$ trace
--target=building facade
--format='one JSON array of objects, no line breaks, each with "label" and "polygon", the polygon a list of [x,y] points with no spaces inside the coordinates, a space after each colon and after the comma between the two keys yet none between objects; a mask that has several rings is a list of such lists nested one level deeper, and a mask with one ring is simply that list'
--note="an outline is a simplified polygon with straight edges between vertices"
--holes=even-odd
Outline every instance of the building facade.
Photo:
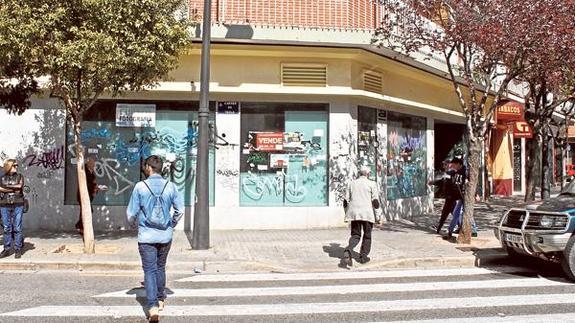
[{"label": "building facade", "polygon": [[[442,70],[440,60],[423,61],[423,57],[403,57],[387,49],[370,46],[371,38],[381,16],[381,6],[368,1],[253,1],[214,1],[213,43],[211,57],[210,102],[210,225],[212,229],[275,229],[332,227],[344,225],[342,201],[347,185],[356,175],[359,165],[372,167],[372,177],[378,184],[387,219],[408,218],[433,211],[433,189],[426,184],[433,176],[435,165],[446,157],[450,145],[460,140],[464,120],[450,82]],[[179,229],[191,228],[193,215],[201,43],[197,42],[180,57],[178,66],[165,81],[145,92],[127,93],[121,97],[104,97],[85,115],[82,134],[85,155],[95,160],[97,182],[108,187],[94,199],[94,223],[96,230],[114,230],[124,228],[125,207],[133,187],[142,177],[142,160],[151,154],[161,155],[166,161],[164,175],[176,183],[185,197],[186,213]],[[74,148],[64,111],[56,100],[40,97],[33,100],[33,107],[21,116],[11,116],[0,110],[0,138],[5,144],[0,149],[3,158],[15,157],[21,160],[32,207],[23,224],[29,229],[72,230],[78,214]],[[201,13],[200,1],[190,1],[190,13]],[[436,155],[436,146],[440,146],[441,155]]]}]

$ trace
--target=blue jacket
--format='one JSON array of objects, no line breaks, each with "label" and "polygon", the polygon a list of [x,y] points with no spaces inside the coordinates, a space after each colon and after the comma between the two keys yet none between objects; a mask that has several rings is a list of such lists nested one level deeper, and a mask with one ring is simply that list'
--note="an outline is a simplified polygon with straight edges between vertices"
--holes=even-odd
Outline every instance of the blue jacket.
[{"label": "blue jacket", "polygon": [[153,195],[146,186],[143,181],[138,182],[134,187],[126,213],[129,224],[133,226],[138,219],[138,243],[169,243],[172,239],[173,233],[173,229],[182,216],[184,211],[184,204],[182,195],[178,190],[175,184],[170,182],[166,185],[167,181],[157,174],[152,174],[145,182],[155,194],[160,194],[165,184],[166,186],[162,195],[163,199],[166,203],[163,206],[165,213],[169,213],[171,208],[173,208],[172,221],[172,226],[164,230],[149,227],[146,225],[142,208],[149,214],[153,205]]}]

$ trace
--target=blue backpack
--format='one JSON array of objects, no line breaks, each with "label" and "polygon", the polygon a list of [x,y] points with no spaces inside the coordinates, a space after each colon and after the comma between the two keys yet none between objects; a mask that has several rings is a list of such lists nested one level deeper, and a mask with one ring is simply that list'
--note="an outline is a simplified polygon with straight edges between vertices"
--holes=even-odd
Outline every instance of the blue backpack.
[{"label": "blue backpack", "polygon": [[144,183],[152,195],[152,201],[151,206],[152,206],[150,214],[147,214],[142,206],[142,211],[145,217],[144,222],[147,226],[161,230],[165,230],[171,226],[171,217],[169,213],[165,214],[163,206],[164,204],[163,193],[169,182],[168,180],[164,186],[164,187],[159,195],[154,194],[154,193],[144,180]]}]

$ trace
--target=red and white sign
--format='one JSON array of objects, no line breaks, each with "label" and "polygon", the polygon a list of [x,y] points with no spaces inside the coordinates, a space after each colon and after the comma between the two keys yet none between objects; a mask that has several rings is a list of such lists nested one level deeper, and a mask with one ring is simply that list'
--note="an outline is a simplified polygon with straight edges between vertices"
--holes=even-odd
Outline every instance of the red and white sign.
[{"label": "red and white sign", "polygon": [[524,121],[524,111],[525,109],[523,104],[513,101],[503,101],[503,104],[499,105],[496,109],[496,117],[497,123],[505,123],[515,121]]},{"label": "red and white sign", "polygon": [[515,122],[513,125],[513,136],[516,138],[532,138],[533,134],[533,131],[531,127],[528,123],[524,121],[519,121],[521,122]]},{"label": "red and white sign", "polygon": [[274,151],[283,150],[283,144],[284,136],[283,132],[278,132],[276,133],[256,133],[256,149],[260,151]]}]

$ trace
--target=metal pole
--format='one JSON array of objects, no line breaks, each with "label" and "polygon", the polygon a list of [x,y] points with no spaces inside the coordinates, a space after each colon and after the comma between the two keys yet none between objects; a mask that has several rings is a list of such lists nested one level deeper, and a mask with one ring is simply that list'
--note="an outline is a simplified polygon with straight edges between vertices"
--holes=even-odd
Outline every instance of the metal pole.
[{"label": "metal pole", "polygon": [[209,140],[209,127],[208,123],[209,109],[209,88],[210,66],[210,39],[211,17],[211,0],[204,0],[204,6],[202,34],[200,101],[198,117],[199,121],[199,128],[197,154],[196,177],[196,193],[195,200],[192,248],[198,250],[204,250],[209,248],[209,174],[208,170]]}]

